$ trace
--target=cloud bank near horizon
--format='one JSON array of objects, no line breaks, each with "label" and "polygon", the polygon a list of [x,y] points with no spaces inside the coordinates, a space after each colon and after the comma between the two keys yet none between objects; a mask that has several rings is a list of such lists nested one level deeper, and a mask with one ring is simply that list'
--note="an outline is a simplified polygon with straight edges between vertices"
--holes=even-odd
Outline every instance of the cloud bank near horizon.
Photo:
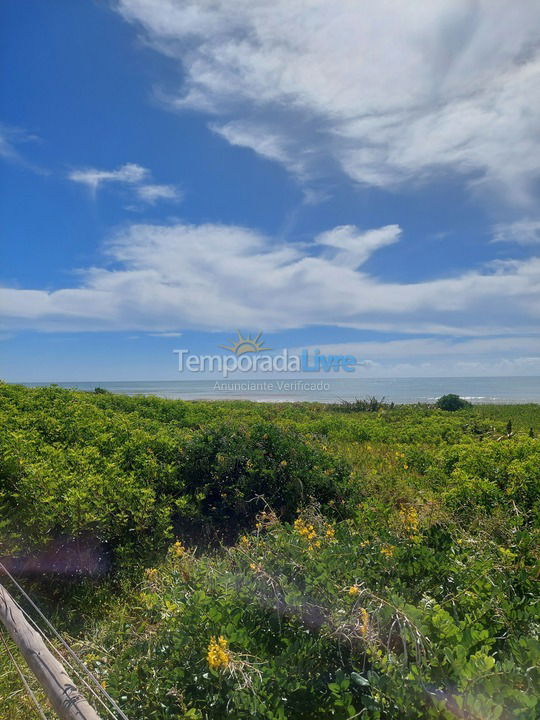
[{"label": "cloud bank near horizon", "polygon": [[77,272],[82,280],[75,286],[54,290],[3,288],[0,293],[5,329],[30,328],[45,330],[141,330],[164,332],[191,329],[215,331],[233,326],[261,327],[268,331],[319,325],[333,325],[394,332],[444,334],[457,336],[518,335],[537,333],[540,317],[540,259],[496,261],[452,277],[438,277],[420,282],[388,282],[368,274],[364,266],[372,255],[401,241],[401,228],[395,224],[364,231],[352,226],[339,226],[319,234],[308,244],[280,244],[277,240],[245,227],[215,224],[179,225],[132,224],[111,238],[106,247],[107,264]]}]

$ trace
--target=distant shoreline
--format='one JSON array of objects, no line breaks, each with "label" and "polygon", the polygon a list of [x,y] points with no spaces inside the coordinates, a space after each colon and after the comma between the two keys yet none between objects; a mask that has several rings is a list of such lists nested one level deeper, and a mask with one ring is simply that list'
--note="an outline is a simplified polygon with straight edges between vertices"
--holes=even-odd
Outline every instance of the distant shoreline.
[{"label": "distant shoreline", "polygon": [[[302,383],[320,386],[321,378],[288,378],[284,380],[253,378],[226,381],[213,379],[158,381],[123,381],[39,382],[9,383],[35,387],[57,385],[64,388],[93,391],[97,386],[114,393],[131,396],[155,396],[169,399],[221,401],[230,400],[246,400],[260,403],[306,402],[333,403],[375,397],[397,405],[432,404],[443,394],[454,393],[476,405],[497,404],[540,404],[540,376],[515,376],[510,377],[371,378],[324,378],[325,389],[300,390]],[[252,383],[256,390],[234,391],[235,385],[246,387]],[[286,392],[281,390],[285,381],[292,389]],[[216,385],[234,388],[216,391]],[[273,382],[275,387],[269,389]]]}]

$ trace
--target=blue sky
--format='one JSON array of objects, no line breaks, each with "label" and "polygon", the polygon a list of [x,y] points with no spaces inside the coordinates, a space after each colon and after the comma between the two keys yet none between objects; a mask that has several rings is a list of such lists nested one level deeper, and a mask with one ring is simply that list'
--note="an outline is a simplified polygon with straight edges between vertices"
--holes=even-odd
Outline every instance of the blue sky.
[{"label": "blue sky", "polygon": [[1,61],[0,139],[2,240],[0,279],[0,377],[12,381],[176,379],[174,347],[213,353],[238,327],[247,332],[263,330],[271,347],[314,347],[355,354],[366,376],[451,375],[540,375],[540,168],[540,6],[534,1],[470,0],[347,3],[226,0],[4,1],[0,7]]}]

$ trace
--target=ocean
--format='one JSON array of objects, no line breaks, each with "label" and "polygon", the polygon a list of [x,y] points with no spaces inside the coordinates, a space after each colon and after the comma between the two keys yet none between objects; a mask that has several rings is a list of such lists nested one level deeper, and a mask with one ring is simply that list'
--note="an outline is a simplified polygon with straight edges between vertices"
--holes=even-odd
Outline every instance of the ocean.
[{"label": "ocean", "polygon": [[[527,403],[540,403],[540,376],[528,377],[447,377],[413,378],[355,378],[323,379],[319,378],[264,380],[259,379],[223,380],[132,381],[57,382],[62,387],[90,391],[99,386],[112,392],[133,396],[138,395],[153,395],[166,398],[190,400],[233,399],[245,399],[262,402],[304,401],[330,403],[374,396],[397,404],[420,403],[432,403],[440,396],[449,393],[457,394],[473,403],[483,404],[492,403],[506,404]],[[23,383],[28,386],[43,386],[51,383]]]}]

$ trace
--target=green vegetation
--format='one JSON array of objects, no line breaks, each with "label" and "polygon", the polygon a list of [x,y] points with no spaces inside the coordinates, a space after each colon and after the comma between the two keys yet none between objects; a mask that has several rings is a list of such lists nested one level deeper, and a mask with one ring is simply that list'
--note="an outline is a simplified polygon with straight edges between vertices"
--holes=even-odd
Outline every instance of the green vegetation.
[{"label": "green vegetation", "polygon": [[[464,407],[458,413],[427,406],[390,406],[374,399],[334,405],[183,402],[92,393],[0,385],[0,491],[2,555],[30,555],[53,543],[58,556],[74,542],[96,548],[111,561],[106,576],[45,577],[24,582],[50,613],[62,606],[62,616],[54,618],[131,718],[144,720],[248,718],[279,720],[467,718],[533,720],[540,715],[540,615],[538,590],[540,523],[540,409],[538,405]],[[0,660],[0,701],[9,720],[32,716],[21,695],[10,695],[19,686],[4,656]]]},{"label": "green vegetation", "polygon": [[443,410],[450,411],[455,411],[470,407],[471,407],[471,403],[455,394],[446,394],[438,399],[436,403],[436,407]]}]

